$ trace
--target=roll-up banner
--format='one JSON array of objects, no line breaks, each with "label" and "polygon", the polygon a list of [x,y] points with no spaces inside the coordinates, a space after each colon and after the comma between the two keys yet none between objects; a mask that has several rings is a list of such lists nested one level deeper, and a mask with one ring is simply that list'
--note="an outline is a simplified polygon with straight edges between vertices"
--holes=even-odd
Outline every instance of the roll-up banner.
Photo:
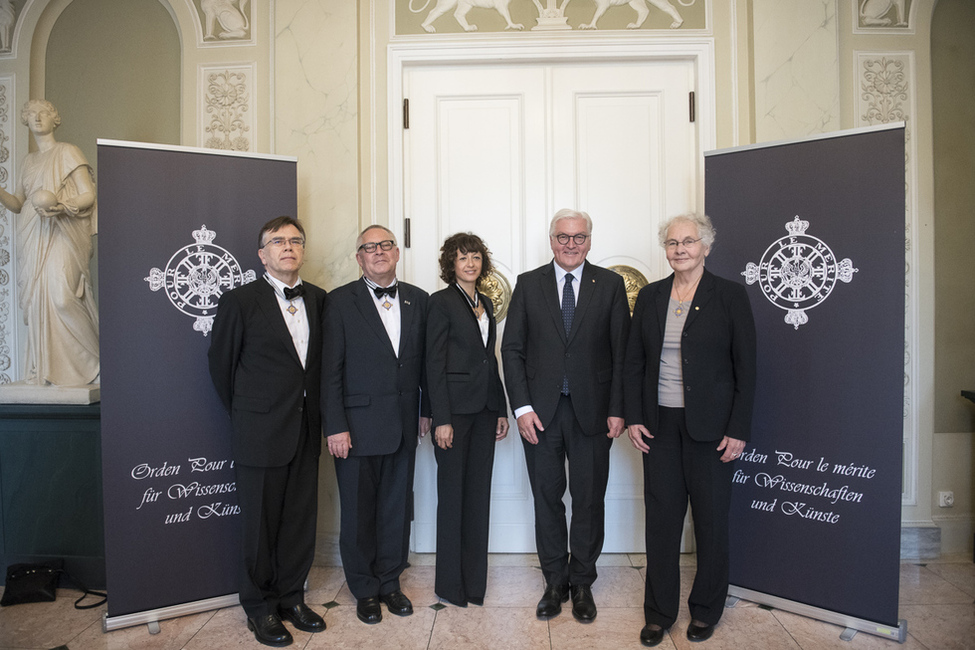
[{"label": "roll-up banner", "polygon": [[901,641],[906,637],[906,623],[898,620],[898,603],[905,339],[905,128],[899,125],[838,132],[804,140],[715,151],[706,154],[706,207],[717,231],[716,244],[706,263],[714,273],[746,284],[758,333],[758,380],[751,440],[735,468],[731,522],[731,594]]},{"label": "roll-up banner", "polygon": [[106,140],[98,140],[100,242],[99,253],[103,476],[107,588],[109,593],[105,630],[236,604],[239,557],[239,521],[234,467],[231,456],[231,422],[210,382],[207,361],[210,329],[220,294],[263,275],[258,253],[258,230],[269,219],[282,215],[297,216],[297,159]]}]

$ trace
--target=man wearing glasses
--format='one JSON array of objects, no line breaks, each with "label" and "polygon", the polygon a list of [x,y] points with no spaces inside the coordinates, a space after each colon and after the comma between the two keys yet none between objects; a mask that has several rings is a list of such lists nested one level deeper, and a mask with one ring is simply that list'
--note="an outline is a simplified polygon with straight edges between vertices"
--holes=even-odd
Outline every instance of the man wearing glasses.
[{"label": "man wearing glasses", "polygon": [[[565,209],[558,211],[550,223],[550,243],[555,261],[519,276],[509,309],[501,348],[508,396],[523,440],[528,473],[534,499],[536,544],[540,563],[547,586],[535,612],[540,619],[549,619],[561,613],[561,606],[571,595],[573,616],[582,622],[591,622],[597,615],[591,587],[596,578],[596,561],[602,549],[604,534],[604,497],[608,479],[610,446],[623,431],[622,368],[629,323],[629,310],[622,277],[611,271],[585,262],[591,246],[592,221],[587,213]],[[572,500],[571,527],[567,531],[563,498],[566,488],[566,459],[568,463],[568,485]]]},{"label": "man wearing glasses", "polygon": [[396,281],[396,267],[400,254],[392,232],[378,224],[365,229],[356,241],[356,259],[362,271],[362,278],[334,290],[329,297],[329,307],[324,320],[322,398],[325,434],[329,451],[334,458],[341,505],[340,551],[349,590],[357,600],[357,617],[367,625],[381,622],[383,602],[390,613],[404,617],[413,613],[412,603],[401,590],[399,578],[407,563],[413,500],[413,478],[418,429],[422,436],[431,429],[430,408],[426,392],[422,389],[427,293],[417,287]]},{"label": "man wearing glasses", "polygon": [[289,645],[293,639],[281,619],[308,633],[324,631],[324,620],[304,603],[303,587],[314,558],[316,530],[318,467],[321,447],[320,383],[321,379],[321,324],[327,292],[299,278],[304,252],[304,231],[299,221],[284,215],[268,222],[260,230],[258,255],[266,270],[263,278],[222,294],[214,321],[209,352],[210,375],[219,396],[233,421],[232,443],[238,502],[241,509],[242,557],[239,579],[239,598],[247,616],[247,625],[260,643],[277,647]]}]

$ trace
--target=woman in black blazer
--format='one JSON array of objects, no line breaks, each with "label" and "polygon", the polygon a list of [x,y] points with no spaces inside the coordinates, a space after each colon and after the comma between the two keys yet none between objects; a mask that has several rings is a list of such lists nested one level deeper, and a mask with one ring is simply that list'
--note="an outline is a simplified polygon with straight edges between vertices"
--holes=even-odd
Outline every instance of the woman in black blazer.
[{"label": "woman in black blazer", "polygon": [[458,233],[448,238],[441,249],[440,264],[441,278],[449,285],[429,298],[426,343],[426,365],[428,389],[433,416],[435,451],[438,468],[437,554],[435,591],[439,597],[461,607],[471,603],[482,606],[486,586],[491,478],[496,442],[505,438],[509,428],[506,404],[496,357],[496,324],[491,300],[476,291],[477,283],[491,272],[490,254],[482,240],[472,233]]},{"label": "woman in black blazer", "polygon": [[629,439],[643,454],[646,518],[647,576],[644,609],[646,625],[641,632],[641,643],[656,646],[678,616],[680,583],[679,560],[681,532],[689,497],[691,503],[697,547],[697,572],[688,603],[692,619],[687,631],[687,639],[700,642],[709,638],[722,613],[728,589],[728,526],[733,467],[749,439],[756,377],[756,333],[750,305],[744,286],[715,276],[703,267],[714,241],[714,230],[707,215],[687,214],[670,219],[660,227],[659,238],[674,274],[641,289],[635,306],[624,367],[624,407]]}]

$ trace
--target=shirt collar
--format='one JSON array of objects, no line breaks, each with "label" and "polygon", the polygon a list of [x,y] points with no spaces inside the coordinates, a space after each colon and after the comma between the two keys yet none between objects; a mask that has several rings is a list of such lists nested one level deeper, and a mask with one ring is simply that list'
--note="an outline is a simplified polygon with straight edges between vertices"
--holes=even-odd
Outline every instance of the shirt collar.
[{"label": "shirt collar", "polygon": [[293,288],[301,284],[301,279],[299,278],[293,287],[288,287],[285,283],[270,275],[269,273],[265,272],[264,277],[271,285],[274,290],[275,294],[284,299],[284,287]]},{"label": "shirt collar", "polygon": [[580,283],[582,278],[582,273],[585,263],[581,264],[572,271],[568,272],[561,267],[558,263],[553,260],[553,264],[557,283],[561,283],[565,276],[569,274],[573,276],[577,287]]}]

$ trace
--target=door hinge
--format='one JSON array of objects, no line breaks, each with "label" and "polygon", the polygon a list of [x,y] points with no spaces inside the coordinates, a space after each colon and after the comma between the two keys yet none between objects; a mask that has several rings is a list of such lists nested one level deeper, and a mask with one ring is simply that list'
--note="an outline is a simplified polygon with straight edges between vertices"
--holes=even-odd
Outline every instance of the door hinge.
[{"label": "door hinge", "polygon": [[404,97],[403,104],[403,126],[404,130],[409,130],[409,99]]},{"label": "door hinge", "polygon": [[691,91],[689,94],[689,120],[691,123],[695,123],[695,92]]},{"label": "door hinge", "polygon": [[411,244],[411,222],[410,218],[404,218],[404,248],[410,248]]}]

